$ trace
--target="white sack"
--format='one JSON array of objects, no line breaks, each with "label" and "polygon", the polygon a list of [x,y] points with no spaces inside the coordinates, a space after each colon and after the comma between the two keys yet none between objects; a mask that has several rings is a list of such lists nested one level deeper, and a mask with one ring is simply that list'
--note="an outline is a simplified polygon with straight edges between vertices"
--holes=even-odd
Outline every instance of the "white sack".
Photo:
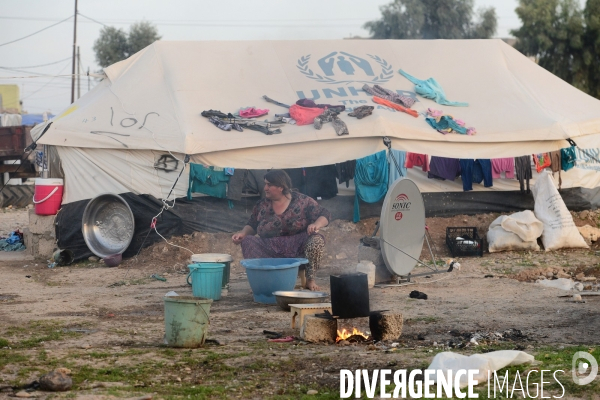
[{"label": "white sack", "polygon": [[[454,377],[457,371],[463,369],[468,370],[470,369],[479,370],[479,373],[474,375],[474,379],[480,384],[487,382],[488,374],[508,366],[534,362],[534,356],[528,354],[522,351],[512,350],[503,350],[482,354],[476,354],[469,356],[451,352],[443,352],[436,355],[427,369],[430,370],[452,371],[452,377]],[[462,375],[460,381],[460,388],[467,386],[468,375]],[[437,377],[435,373],[432,377],[437,384]]]},{"label": "white sack", "polygon": [[543,228],[543,223],[537,219],[532,211],[527,210],[512,214],[508,216],[500,216],[490,224],[487,235],[490,253],[502,251],[518,250],[539,251],[540,249],[536,239],[542,234]]},{"label": "white sack", "polygon": [[554,250],[562,248],[589,248],[575,225],[571,215],[554,184],[553,180],[547,170],[544,170],[538,177],[534,186],[532,187],[535,203],[534,211],[537,218],[543,222],[544,226],[542,237],[542,242],[546,251]]},{"label": "white sack", "polygon": [[572,279],[562,278],[557,278],[559,279],[551,280],[540,280],[535,283],[548,287],[553,288],[557,288],[563,290],[571,290],[575,288],[576,282],[575,283]]}]

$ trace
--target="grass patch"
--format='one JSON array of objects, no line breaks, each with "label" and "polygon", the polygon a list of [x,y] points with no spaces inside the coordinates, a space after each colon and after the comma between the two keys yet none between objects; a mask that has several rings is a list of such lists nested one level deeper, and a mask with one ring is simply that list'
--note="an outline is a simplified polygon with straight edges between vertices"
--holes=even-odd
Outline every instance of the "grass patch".
[{"label": "grass patch", "polygon": [[0,338],[0,348],[7,347],[10,345],[9,341],[6,339]]},{"label": "grass patch", "polygon": [[406,320],[409,321],[414,322],[433,323],[437,322],[441,320],[439,317],[431,316],[425,316],[423,317],[416,317],[408,319]]}]

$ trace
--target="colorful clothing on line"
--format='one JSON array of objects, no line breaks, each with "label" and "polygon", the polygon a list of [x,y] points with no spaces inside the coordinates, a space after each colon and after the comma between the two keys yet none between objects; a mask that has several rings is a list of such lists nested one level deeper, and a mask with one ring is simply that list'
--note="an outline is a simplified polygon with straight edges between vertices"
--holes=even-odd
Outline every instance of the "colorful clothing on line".
[{"label": "colorful clothing on line", "polygon": [[410,75],[401,69],[398,72],[405,77],[415,85],[415,91],[422,96],[443,105],[463,107],[467,107],[469,103],[449,101],[446,97],[445,93],[441,86],[433,77],[426,80],[421,80]]},{"label": "colorful clothing on line", "polygon": [[534,154],[532,155],[535,166],[538,173],[541,173],[542,170],[548,167],[550,167],[551,163],[551,161],[549,153],[543,153],[539,154]]},{"label": "colorful clothing on line", "polygon": [[389,167],[387,159],[387,152],[384,150],[377,153],[356,160],[356,166],[354,182],[355,182],[355,196],[353,221],[356,222],[360,221],[360,206],[359,199],[368,203],[373,203],[377,202],[383,198],[387,192],[388,187]]},{"label": "colorful clothing on line", "polygon": [[345,111],[345,105],[338,105],[322,104],[318,104],[313,101],[314,100],[308,99],[301,99],[296,102],[296,104],[303,107],[327,109],[335,112],[338,113]]},{"label": "colorful clothing on line", "polygon": [[515,157],[515,168],[516,178],[519,180],[521,193],[524,191],[524,183],[526,182],[527,193],[531,192],[530,191],[530,180],[532,177],[531,159],[529,155],[525,155],[527,156]]},{"label": "colorful clothing on line", "polygon": [[429,159],[428,155],[415,153],[407,152],[405,166],[407,168],[412,168],[415,166],[420,166],[424,172],[429,172]]},{"label": "colorful clothing on line", "polygon": [[219,198],[226,198],[227,194],[227,182],[229,182],[229,176],[226,175],[224,170],[219,171],[215,171],[213,167],[206,167],[200,164],[190,163],[189,182],[187,197],[190,201],[192,198],[192,193],[200,193]]},{"label": "colorful clothing on line", "polygon": [[387,106],[396,110],[404,112],[414,117],[418,117],[418,115],[417,111],[407,108],[404,107],[400,105],[376,96],[375,95],[372,99],[373,102]]},{"label": "colorful clothing on line", "polygon": [[479,184],[482,182],[484,183],[484,187],[493,187],[492,170],[491,163],[490,159],[478,159],[474,161],[472,178],[473,182]]},{"label": "colorful clothing on line", "polygon": [[515,176],[514,171],[515,167],[514,162],[514,158],[497,158],[491,160],[492,172],[492,178],[497,179],[501,178],[501,173],[505,172],[505,179],[514,179]]},{"label": "colorful clothing on line", "polygon": [[269,238],[281,236],[291,236],[306,231],[309,225],[313,223],[321,216],[325,217],[328,221],[332,221],[330,212],[320,205],[313,199],[308,196],[297,192],[291,192],[292,198],[288,207],[281,215],[277,215],[273,209],[272,202],[268,199],[262,199],[257,203],[247,224],[253,228],[261,238]]},{"label": "colorful clothing on line", "polygon": [[562,186],[562,180],[561,173],[562,165],[561,156],[561,152],[559,149],[558,151],[554,151],[549,153],[551,162],[551,166],[550,166],[552,173],[553,177],[556,172],[558,172],[558,180],[559,178],[558,189],[560,190]]},{"label": "colorful clothing on line", "polygon": [[456,177],[460,175],[461,170],[459,161],[458,159],[442,157],[432,156],[429,165],[428,178],[440,178],[444,180],[449,180],[454,181]]},{"label": "colorful clothing on line", "polygon": [[576,155],[575,148],[576,147],[572,146],[570,147],[561,149],[561,159],[562,169],[563,171],[567,171],[572,168],[576,165]]},{"label": "colorful clothing on line", "polygon": [[[390,149],[388,152],[388,157],[389,169],[390,167],[388,186],[390,185],[398,179],[402,178],[407,176],[407,168],[405,167],[406,157],[406,152],[394,149]],[[398,169],[392,158],[393,156],[398,165],[400,172]]]}]

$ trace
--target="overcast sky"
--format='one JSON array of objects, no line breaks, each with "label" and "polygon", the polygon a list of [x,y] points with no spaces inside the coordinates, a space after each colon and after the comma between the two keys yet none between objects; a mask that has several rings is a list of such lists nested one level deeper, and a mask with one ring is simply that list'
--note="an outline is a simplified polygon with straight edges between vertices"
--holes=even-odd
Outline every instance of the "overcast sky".
[{"label": "overcast sky", "polygon": [[[361,28],[364,22],[380,18],[379,6],[390,3],[390,0],[307,0],[298,1],[282,0],[105,0],[79,0],[77,36],[83,70],[99,71],[92,46],[104,24],[127,30],[132,23],[143,20],[155,23],[163,40],[302,40],[341,39],[351,36],[368,36],[368,32]],[[73,46],[73,28],[74,0],[0,0],[0,84],[20,84],[24,111],[31,113],[49,111],[56,114],[68,106],[71,98],[71,78],[57,76],[71,73],[71,58]],[[509,30],[520,27],[520,21],[514,12],[518,0],[475,0],[476,8],[494,6],[499,20],[496,37],[509,37]],[[95,83],[86,77],[81,77],[81,96]],[[25,39],[18,40],[54,24],[58,24]],[[42,74],[46,75],[34,78],[21,78]],[[68,21],[58,23],[70,17]]]}]

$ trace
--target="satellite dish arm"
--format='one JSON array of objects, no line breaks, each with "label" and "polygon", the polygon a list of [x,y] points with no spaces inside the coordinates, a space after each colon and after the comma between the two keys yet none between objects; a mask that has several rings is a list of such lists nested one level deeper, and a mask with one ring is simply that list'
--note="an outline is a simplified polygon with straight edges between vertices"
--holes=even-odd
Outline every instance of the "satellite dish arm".
[{"label": "satellite dish arm", "polygon": [[399,174],[399,175],[403,177],[404,175],[394,155],[391,151],[391,140],[388,138],[390,137],[383,137],[383,141],[384,145],[388,148],[389,152],[389,154],[391,157],[394,163]]}]

